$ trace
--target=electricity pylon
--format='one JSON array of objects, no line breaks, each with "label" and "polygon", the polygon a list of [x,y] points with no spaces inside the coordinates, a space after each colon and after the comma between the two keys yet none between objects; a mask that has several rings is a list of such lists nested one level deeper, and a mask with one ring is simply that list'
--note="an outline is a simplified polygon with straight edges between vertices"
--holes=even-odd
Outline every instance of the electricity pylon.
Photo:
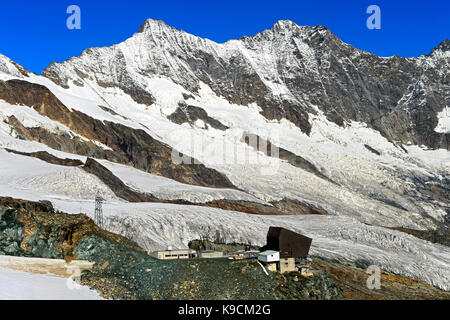
[{"label": "electricity pylon", "polygon": [[103,228],[104,226],[103,212],[102,205],[104,201],[104,200],[100,195],[98,191],[97,194],[95,198],[95,213],[94,220],[98,227]]}]

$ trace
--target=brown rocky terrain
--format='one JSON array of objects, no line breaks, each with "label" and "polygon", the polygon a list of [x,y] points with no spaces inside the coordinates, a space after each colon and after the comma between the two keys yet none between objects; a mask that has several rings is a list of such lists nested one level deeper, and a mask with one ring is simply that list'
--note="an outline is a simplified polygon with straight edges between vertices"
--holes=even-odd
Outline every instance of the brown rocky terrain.
[{"label": "brown rocky terrain", "polygon": [[295,200],[289,199],[283,198],[285,199],[271,203],[274,205],[283,212],[287,214],[313,214],[324,215],[328,214],[325,210],[317,208],[312,207],[312,206]]},{"label": "brown rocky terrain", "polygon": [[377,155],[381,155],[381,153],[375,149],[370,146],[366,144],[364,145],[366,149],[367,149],[373,153]]},{"label": "brown rocky terrain", "polygon": [[[234,262],[223,259],[206,261],[201,259],[164,261],[151,257],[132,241],[99,228],[91,219],[84,215],[70,215],[59,212],[55,213],[49,203],[36,203],[10,198],[0,198],[0,253],[15,256],[64,259],[68,261],[76,260],[87,260],[95,263],[92,271],[85,271],[82,276],[82,283],[100,291],[104,297],[115,299],[207,299],[282,299],[288,297],[280,288],[292,287],[288,298],[305,299],[335,299],[340,297],[340,291],[328,277],[324,276],[307,279],[299,283],[290,282],[277,273],[267,277],[256,262]],[[303,290],[294,290],[300,286]]]},{"label": "brown rocky terrain", "polygon": [[59,158],[45,151],[32,152],[30,153],[22,152],[6,148],[5,149],[6,151],[11,153],[37,158],[46,162],[57,165],[70,166],[82,166],[83,164],[82,160],[66,158],[64,159]]},{"label": "brown rocky terrain", "polygon": [[79,137],[72,137],[68,134],[63,132],[55,133],[51,132],[45,128],[39,127],[26,128],[15,116],[8,117],[7,122],[15,132],[18,138],[31,141],[36,141],[44,144],[53,149],[69,153],[75,153],[81,155],[90,156],[102,159],[107,159],[114,162],[123,163],[128,163],[128,160],[125,156],[110,150],[106,150],[89,141],[84,141]]},{"label": "brown rocky terrain", "polygon": [[62,159],[52,155],[44,151],[28,153],[12,150],[7,148],[6,151],[25,156],[33,157],[52,164],[68,166],[79,166],[87,172],[96,176],[112,190],[117,197],[130,202],[150,202],[167,203],[183,205],[203,206],[216,208],[233,211],[237,211],[251,214],[274,215],[281,215],[286,214],[290,215],[303,214],[327,214],[326,212],[312,207],[295,200],[285,199],[273,202],[271,206],[255,202],[223,199],[200,203],[196,203],[181,199],[173,200],[160,199],[149,193],[140,192],[132,189],[105,167],[98,162],[91,158],[87,159],[86,163],[76,159]]},{"label": "brown rocky terrain", "polygon": [[113,173],[96,161],[90,158],[89,157],[83,167],[85,171],[92,174],[96,176],[110,188],[115,194],[117,196],[127,201],[132,202],[156,202],[158,199],[149,194],[146,194],[134,191],[113,174]]},{"label": "brown rocky terrain", "polygon": [[399,228],[392,228],[392,229],[410,234],[416,237],[433,243],[437,243],[450,247],[450,231],[449,229],[427,230],[418,230],[401,227],[397,227]]},{"label": "brown rocky terrain", "polygon": [[88,158],[83,169],[99,178],[119,197],[127,201],[134,202],[152,202],[167,203],[185,205],[203,206],[216,208],[233,211],[237,211],[252,214],[272,215],[289,214],[326,214],[326,212],[310,207],[300,202],[293,200],[284,200],[272,203],[272,206],[262,204],[255,202],[223,199],[200,203],[196,203],[181,199],[175,200],[170,200],[160,199],[148,193],[144,193],[133,190],[125,184],[110,171],[95,160]]},{"label": "brown rocky terrain", "polygon": [[342,291],[344,299],[373,300],[430,300],[434,299],[441,300],[450,300],[450,292],[441,290],[424,282],[401,276],[381,270],[380,289],[369,289],[367,286],[367,280],[369,276],[365,269],[359,267],[341,264],[319,258],[312,260],[311,267],[319,272],[326,272],[330,277]]},{"label": "brown rocky terrain", "polygon": [[[283,274],[271,273],[267,277],[255,261],[230,261],[226,259],[199,259],[164,261],[150,257],[135,243],[123,237],[106,231],[100,228],[89,218],[83,214],[71,215],[54,211],[50,202],[31,202],[17,199],[0,197],[0,254],[29,257],[54,258],[64,259],[69,262],[74,259],[91,261],[95,263],[92,271],[83,273],[82,283],[100,291],[104,297],[115,299],[286,299],[396,299],[404,300],[417,299],[450,299],[450,293],[438,289],[423,282],[381,271],[381,289],[369,290],[366,284],[368,276],[363,266],[346,265],[316,257],[308,265],[314,276],[303,276],[299,271]],[[239,244],[227,245],[216,245],[214,249],[223,249],[234,250],[239,249]]]},{"label": "brown rocky terrain", "polygon": [[15,118],[10,117],[10,122],[27,138],[44,143],[55,149],[68,152],[114,160],[131,165],[139,169],[170,178],[184,183],[211,187],[234,188],[231,182],[225,176],[214,170],[197,163],[187,164],[176,164],[171,161],[172,148],[154,139],[143,130],[138,130],[116,123],[94,119],[83,113],[76,110],[71,111],[58,100],[46,87],[21,80],[11,80],[7,81],[0,81],[0,99],[12,104],[18,104],[32,107],[39,113],[63,124],[76,133],[89,139],[100,142],[111,148],[114,155],[109,152],[98,152],[100,148],[87,147],[75,150],[70,148],[80,145],[69,145],[62,148],[60,143],[64,143],[67,139],[52,137],[48,140],[52,142],[59,139],[58,143],[49,143],[46,138],[50,133],[42,134],[44,129],[38,128],[39,132],[34,134],[19,124]]},{"label": "brown rocky terrain", "polygon": [[187,104],[183,102],[179,104],[179,106],[176,111],[167,117],[168,119],[177,124],[190,123],[188,124],[193,125],[197,120],[201,120],[205,123],[207,127],[210,126],[216,129],[224,131],[229,128],[223,124],[219,121],[209,116],[205,110],[199,107],[192,106]]},{"label": "brown rocky terrain", "polygon": [[[430,229],[393,228],[424,240],[448,246],[450,183],[447,167],[425,155],[439,154],[425,149],[450,149],[450,133],[438,125],[438,116],[450,102],[449,41],[444,41],[428,55],[416,58],[378,57],[343,43],[325,27],[300,27],[289,21],[280,21],[269,30],[225,44],[218,44],[177,31],[161,22],[147,21],[138,33],[121,46],[88,49],[79,57],[60,64],[54,63],[39,76],[26,81],[27,71],[13,62],[17,72],[9,73],[11,65],[7,63],[6,74],[23,80],[0,81],[0,99],[14,105],[24,105],[72,131],[30,125],[24,108],[6,106],[4,133],[14,138],[40,142],[54,149],[88,157],[86,163],[73,159],[61,159],[43,151],[30,153],[8,150],[19,155],[33,157],[56,165],[79,166],[88,173],[96,176],[120,198],[130,202],[156,202],[187,205],[211,207],[253,214],[317,214],[337,213],[336,223],[345,216],[372,225],[405,226]],[[262,279],[257,264],[250,262],[232,264],[225,261],[158,263],[123,240],[108,237],[82,215],[73,218],[54,211],[49,203],[33,203],[3,198],[4,206],[0,205],[0,253],[34,256],[76,258],[96,261],[98,267],[83,279],[110,297],[142,299],[268,298],[429,299],[449,299],[446,293],[422,282],[383,272],[381,290],[369,290],[366,286],[365,262],[351,266],[318,258],[312,265],[320,272],[310,282],[296,273]],[[250,141],[256,139],[255,149],[273,158],[271,147],[278,149],[286,174],[278,180],[286,190],[268,188],[267,180],[232,167],[215,170],[197,162],[190,164],[176,164],[171,161],[174,149],[161,141],[172,141],[169,128],[175,128],[164,117],[176,124],[193,124],[198,120],[226,135],[235,129],[258,130],[274,125],[292,130],[308,148],[294,148],[295,141],[280,143],[286,150],[253,134],[244,134],[242,141],[250,145]],[[361,257],[368,251],[389,254],[390,268],[447,288],[446,257],[445,247],[420,241],[412,237],[360,228],[355,233],[336,230],[334,224],[319,234],[326,239],[335,231],[334,240],[348,240],[359,246]],[[236,188],[231,181],[261,198],[282,199],[268,204],[235,200],[216,200],[204,203],[194,203],[181,199],[167,200],[133,189],[94,159],[104,159],[188,184],[216,188]],[[96,97],[90,114],[77,111],[76,103],[67,106],[55,96],[73,93],[30,82],[48,83],[45,76],[64,88],[93,86],[77,96],[81,102],[94,91]],[[239,105],[229,107],[239,115],[248,115],[246,105],[258,120],[258,125],[234,119],[223,123],[209,115],[209,102],[223,104],[216,110],[227,110],[225,100]],[[154,122],[135,118],[135,111],[148,111],[150,117],[159,107],[161,127],[153,128]],[[153,86],[157,77],[163,77],[171,89],[168,103]],[[120,123],[95,119],[92,115],[101,110],[115,116]],[[343,248],[342,261],[356,258],[350,246]],[[128,119],[117,112],[127,112],[128,96],[140,105],[133,105]],[[110,92],[118,92],[118,106],[109,105]],[[390,144],[375,133],[365,140],[365,126],[380,133]],[[283,121],[277,124],[273,120],[288,119],[304,133]],[[304,217],[305,224],[316,218],[326,219],[334,217]],[[188,99],[194,99],[201,107],[187,105]],[[298,173],[299,180],[289,179],[289,172]],[[346,135],[347,129],[355,129],[358,136]],[[163,110],[176,110],[169,117]],[[194,128],[196,134],[211,134]],[[321,179],[315,179],[302,171],[306,171]],[[230,178],[216,170],[230,173]],[[217,272],[227,276],[218,279]],[[327,149],[328,143],[338,148]],[[123,50],[130,43],[132,50]],[[337,125],[325,121],[322,115]],[[398,253],[399,261],[392,259]]]},{"label": "brown rocky terrain", "polygon": [[241,141],[245,142],[246,144],[268,156],[277,157],[280,159],[288,161],[291,165],[302,169],[308,172],[312,173],[321,178],[334,183],[333,181],[319,171],[316,166],[304,158],[293,153],[272,143],[272,142],[257,135],[249,133],[244,133]]}]

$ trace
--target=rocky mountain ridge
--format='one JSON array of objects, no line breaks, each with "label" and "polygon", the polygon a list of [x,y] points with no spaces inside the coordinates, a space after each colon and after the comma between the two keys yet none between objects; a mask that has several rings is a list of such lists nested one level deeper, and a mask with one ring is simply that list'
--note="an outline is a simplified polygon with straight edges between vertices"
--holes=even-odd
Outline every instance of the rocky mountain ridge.
[{"label": "rocky mountain ridge", "polygon": [[279,120],[284,118],[292,122],[306,133],[310,133],[309,113],[323,112],[328,119],[341,126],[352,121],[363,121],[391,141],[426,145],[431,148],[449,148],[449,133],[433,131],[438,123],[437,114],[449,103],[450,89],[448,40],[444,41],[429,54],[416,58],[402,58],[397,56],[382,58],[355,48],[342,42],[327,28],[322,26],[310,27],[297,25],[291,21],[279,21],[269,30],[265,30],[252,37],[246,37],[221,44],[196,37],[168,26],[163,22],[149,19],[141,27],[139,33],[122,43],[108,48],[92,48],[85,51],[77,58],[73,58],[61,64],[53,64],[43,71],[43,75],[64,86],[71,82],[82,87],[88,78],[103,87],[119,87],[137,102],[149,105],[156,101],[148,94],[145,78],[153,75],[164,76],[194,94],[200,89],[200,82],[207,84],[219,96],[239,105],[257,104],[266,118]]},{"label": "rocky mountain ridge", "polygon": [[416,58],[378,57],[341,42],[326,26],[301,27],[290,21],[281,21],[257,35],[220,44],[179,31],[160,22],[148,20],[134,36],[122,43],[108,48],[92,48],[62,64],[54,63],[40,75],[33,74],[0,54],[0,195],[30,200],[50,199],[58,210],[74,214],[93,211],[96,191],[105,198],[105,227],[130,239],[147,250],[188,246],[189,241],[203,235],[219,235],[228,242],[261,244],[268,227],[276,224],[314,237],[312,252],[319,257],[354,263],[362,259],[379,265],[389,272],[423,281],[445,290],[450,287],[447,248],[438,244],[450,221],[450,154],[448,147],[449,52],[447,39],[429,54]]},{"label": "rocky mountain ridge", "polygon": [[[318,156],[334,157],[321,141],[325,140],[344,147],[354,143],[381,158],[388,154],[406,158],[404,145],[425,145],[432,149],[448,149],[448,134],[446,126],[449,94],[449,61],[448,40],[444,41],[428,55],[409,59],[398,57],[380,58],[344,43],[325,27],[298,26],[293,21],[279,21],[271,28],[255,35],[220,44],[179,31],[160,21],[148,19],[137,33],[122,43],[109,47],[87,49],[79,57],[69,59],[61,64],[53,63],[38,77],[4,56],[0,56],[0,98],[11,105],[26,105],[65,128],[49,130],[46,125],[26,126],[27,117],[18,119],[15,112],[4,117],[4,122],[12,134],[19,138],[39,142],[57,150],[122,163],[188,184],[219,188],[239,188],[256,195],[257,191],[238,180],[240,167],[229,168],[202,152],[196,155],[188,145],[195,145],[195,136],[189,137],[186,133],[217,141],[220,135],[233,140],[238,130],[268,141],[268,145],[279,147],[283,154],[281,160],[342,187],[354,189],[358,179],[346,175],[344,167],[326,163]],[[433,185],[432,190],[447,190],[448,172],[431,170],[433,178],[419,176],[412,178],[414,187],[420,182],[420,188],[430,192],[421,184]],[[367,140],[365,136],[340,141],[339,135],[354,128],[355,124],[373,130],[377,136],[375,142],[389,149],[385,152]],[[302,193],[302,198],[282,195],[269,195],[264,191],[264,200],[270,202],[300,200],[324,212],[337,210],[321,203]],[[409,205],[378,192],[364,190],[364,195],[404,211],[413,210]],[[257,130],[271,130],[276,124],[278,129],[300,130],[300,137],[281,137],[281,141],[272,141],[273,137],[257,134]],[[193,157],[193,164],[174,165],[170,159],[179,147],[180,154]],[[388,172],[376,158],[374,164],[382,175],[395,175],[394,179],[410,179],[411,173]],[[250,130],[245,130],[241,123],[249,114],[260,122]],[[318,146],[313,149],[303,148],[311,140]],[[350,156],[364,162],[354,150],[349,150]],[[410,197],[417,192],[394,190]],[[431,209],[419,209],[421,215],[428,216]],[[448,204],[439,207],[440,215],[448,210]],[[230,110],[214,110],[216,103]],[[224,132],[214,137],[216,128]],[[448,199],[438,196],[438,200],[445,203]],[[242,119],[232,118],[232,112]],[[188,123],[191,130],[182,129]],[[232,141],[240,146],[243,141]],[[261,151],[254,148],[255,156]]]}]

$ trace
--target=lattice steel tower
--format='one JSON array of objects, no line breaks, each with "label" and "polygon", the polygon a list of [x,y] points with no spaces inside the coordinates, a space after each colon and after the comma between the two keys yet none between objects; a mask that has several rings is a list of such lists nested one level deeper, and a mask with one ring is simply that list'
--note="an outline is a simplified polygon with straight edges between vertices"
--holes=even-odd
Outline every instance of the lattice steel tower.
[{"label": "lattice steel tower", "polygon": [[104,227],[103,211],[102,206],[104,200],[97,191],[97,194],[95,198],[95,213],[94,220],[97,225],[102,228]]}]

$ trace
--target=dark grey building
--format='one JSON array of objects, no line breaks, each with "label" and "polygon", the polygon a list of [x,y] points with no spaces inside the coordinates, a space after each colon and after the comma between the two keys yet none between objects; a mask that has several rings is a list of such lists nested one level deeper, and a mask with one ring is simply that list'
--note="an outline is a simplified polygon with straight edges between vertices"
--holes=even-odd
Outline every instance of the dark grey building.
[{"label": "dark grey building", "polygon": [[281,227],[270,227],[267,236],[267,244],[262,248],[265,250],[272,250],[280,252],[280,257],[283,258],[291,257],[296,258],[306,258],[309,252],[310,247],[313,239]]}]

